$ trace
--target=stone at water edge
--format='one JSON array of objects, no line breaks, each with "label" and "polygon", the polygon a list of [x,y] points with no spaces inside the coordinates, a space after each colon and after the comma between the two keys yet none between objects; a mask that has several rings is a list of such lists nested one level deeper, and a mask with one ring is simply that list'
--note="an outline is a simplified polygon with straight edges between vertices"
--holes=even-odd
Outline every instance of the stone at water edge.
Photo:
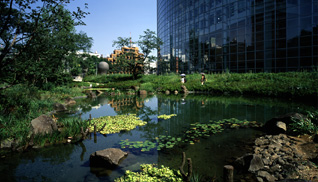
[{"label": "stone at water edge", "polygon": [[62,112],[67,110],[66,106],[63,104],[58,103],[54,103],[53,108],[54,106],[54,110],[58,112]]},{"label": "stone at water edge", "polygon": [[90,166],[93,167],[100,167],[111,168],[115,167],[119,165],[122,159],[128,155],[128,153],[122,151],[122,150],[115,148],[111,148],[107,149],[101,150],[95,152],[90,155]]},{"label": "stone at water edge", "polygon": [[58,129],[56,124],[51,117],[50,117],[46,115],[42,115],[37,118],[33,119],[31,122],[31,128],[33,133],[36,134],[48,134],[53,132],[53,131]]}]

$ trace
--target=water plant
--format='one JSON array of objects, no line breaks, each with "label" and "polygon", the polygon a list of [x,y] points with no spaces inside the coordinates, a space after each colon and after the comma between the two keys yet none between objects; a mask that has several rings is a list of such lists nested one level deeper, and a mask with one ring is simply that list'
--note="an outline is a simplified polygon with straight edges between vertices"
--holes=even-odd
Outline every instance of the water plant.
[{"label": "water plant", "polygon": [[137,181],[142,182],[149,182],[166,181],[183,182],[182,177],[180,171],[171,169],[162,165],[160,168],[155,166],[155,164],[142,164],[141,167],[141,172],[134,172],[127,170],[125,173],[125,175],[119,178],[115,179],[115,182],[133,182]]},{"label": "water plant", "polygon": [[133,129],[137,126],[142,126],[148,123],[144,121],[142,121],[138,116],[137,118],[135,114],[131,114],[127,115],[107,116],[96,118],[87,121],[90,122],[89,127],[90,131],[94,131],[94,125],[96,125],[96,129],[102,134],[105,134],[118,133],[123,130],[127,130],[128,131]]},{"label": "water plant", "polygon": [[160,135],[157,137],[152,141],[148,140],[144,141],[129,141],[128,139],[124,140],[120,140],[122,141],[119,143],[121,146],[121,148],[130,148],[141,149],[142,152],[147,152],[153,149],[159,150],[164,149],[168,149],[172,148],[180,142],[183,140],[180,138],[169,136],[164,135]]},{"label": "water plant", "polygon": [[226,128],[232,128],[253,127],[258,127],[261,125],[254,121],[241,120],[234,118],[229,118],[231,119],[226,119],[215,121],[209,121],[209,123],[195,123],[191,124],[189,129],[185,132],[185,142],[190,142],[188,143],[193,144],[198,141],[200,140],[198,139],[204,137],[208,137],[211,135],[221,132]]},{"label": "water plant", "polygon": [[162,119],[166,120],[169,119],[174,116],[178,116],[176,114],[172,114],[168,115],[164,114],[163,115],[159,115],[158,118],[158,119]]},{"label": "water plant", "polygon": [[229,118],[231,119],[226,119],[215,121],[211,121],[208,123],[196,123],[190,124],[190,128],[186,131],[184,137],[175,137],[163,135],[160,135],[152,140],[141,141],[137,141],[121,140],[119,144],[123,149],[127,148],[132,149],[140,149],[141,152],[148,152],[153,149],[159,150],[166,149],[170,149],[177,145],[181,143],[188,143],[192,145],[199,141],[201,137],[202,138],[206,138],[214,134],[221,132],[226,128],[230,128],[231,129],[235,128],[250,127],[259,127],[260,125],[255,121],[239,120],[235,118]]}]

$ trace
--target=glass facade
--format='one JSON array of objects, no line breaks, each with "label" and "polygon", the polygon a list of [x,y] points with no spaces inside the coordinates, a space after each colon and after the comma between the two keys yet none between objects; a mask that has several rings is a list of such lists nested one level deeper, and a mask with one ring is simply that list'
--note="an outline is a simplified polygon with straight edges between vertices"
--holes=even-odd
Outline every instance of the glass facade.
[{"label": "glass facade", "polygon": [[317,56],[318,48],[318,0],[157,0],[157,28],[158,36],[164,42],[159,51],[158,73],[174,72],[181,73],[206,72],[206,73],[227,71],[234,72],[279,72],[290,71],[311,70],[317,67],[318,60]]}]

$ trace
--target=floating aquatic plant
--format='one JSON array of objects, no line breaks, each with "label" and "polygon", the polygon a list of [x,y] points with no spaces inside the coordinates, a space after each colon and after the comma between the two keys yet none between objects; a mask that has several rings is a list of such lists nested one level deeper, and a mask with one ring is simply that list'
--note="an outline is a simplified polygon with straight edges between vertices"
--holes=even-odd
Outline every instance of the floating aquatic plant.
[{"label": "floating aquatic plant", "polygon": [[138,117],[137,118],[135,114],[132,114],[128,115],[124,115],[110,116],[106,116],[98,118],[92,119],[89,126],[90,131],[92,131],[94,130],[94,126],[96,123],[96,129],[102,134],[106,134],[117,133],[123,130],[130,130],[134,129],[138,126],[142,126],[148,123],[139,119],[141,118]]},{"label": "floating aquatic plant", "polygon": [[163,115],[159,115],[158,118],[159,119],[165,119],[163,120],[169,119],[174,116],[178,116],[176,114],[172,114],[168,115],[164,114]]},{"label": "floating aquatic plant", "polygon": [[261,126],[255,121],[240,120],[233,118],[225,119],[217,121],[211,121],[208,123],[195,123],[191,124],[189,129],[185,132],[185,136],[182,138],[163,135],[160,135],[152,140],[140,141],[129,141],[128,139],[120,141],[121,148],[139,149],[143,152],[147,152],[153,149],[159,150],[166,149],[171,149],[176,145],[182,142],[184,143],[188,143],[192,145],[199,142],[200,138],[205,138],[217,133],[222,132],[226,128],[254,127]]},{"label": "floating aquatic plant", "polygon": [[144,141],[129,141],[128,139],[124,140],[120,140],[122,141],[119,143],[121,146],[121,148],[132,148],[141,149],[142,152],[147,152],[151,150],[152,149],[160,150],[166,148],[164,149],[169,149],[174,147],[177,143],[181,142],[183,140],[180,138],[173,137],[171,136],[160,135],[157,137],[152,141],[148,140]]},{"label": "floating aquatic plant", "polygon": [[169,181],[182,182],[183,180],[180,171],[171,169],[162,165],[160,168],[155,166],[154,164],[142,164],[141,167],[141,172],[134,172],[127,170],[126,169],[125,175],[119,178],[115,179],[115,182],[130,182],[137,181],[142,182]]},{"label": "floating aquatic plant", "polygon": [[185,142],[190,142],[188,143],[193,144],[198,141],[199,141],[200,138],[204,137],[208,137],[211,135],[221,132],[226,128],[232,128],[251,127],[259,127],[260,125],[255,121],[239,120],[235,118],[231,118],[229,119],[225,119],[217,121],[211,121],[208,123],[197,123],[191,124],[191,125],[190,129],[185,132]]}]

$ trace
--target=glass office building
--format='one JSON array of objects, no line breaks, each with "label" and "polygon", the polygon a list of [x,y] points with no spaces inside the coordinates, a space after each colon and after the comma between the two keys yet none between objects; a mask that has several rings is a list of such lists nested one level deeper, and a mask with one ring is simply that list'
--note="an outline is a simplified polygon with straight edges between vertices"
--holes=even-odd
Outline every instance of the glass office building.
[{"label": "glass office building", "polygon": [[318,0],[157,0],[157,30],[158,36],[164,42],[159,51],[158,73],[173,72],[182,73],[207,72],[205,73],[226,71],[235,72],[276,72],[309,70],[316,69],[318,61],[317,55],[318,49]]}]

